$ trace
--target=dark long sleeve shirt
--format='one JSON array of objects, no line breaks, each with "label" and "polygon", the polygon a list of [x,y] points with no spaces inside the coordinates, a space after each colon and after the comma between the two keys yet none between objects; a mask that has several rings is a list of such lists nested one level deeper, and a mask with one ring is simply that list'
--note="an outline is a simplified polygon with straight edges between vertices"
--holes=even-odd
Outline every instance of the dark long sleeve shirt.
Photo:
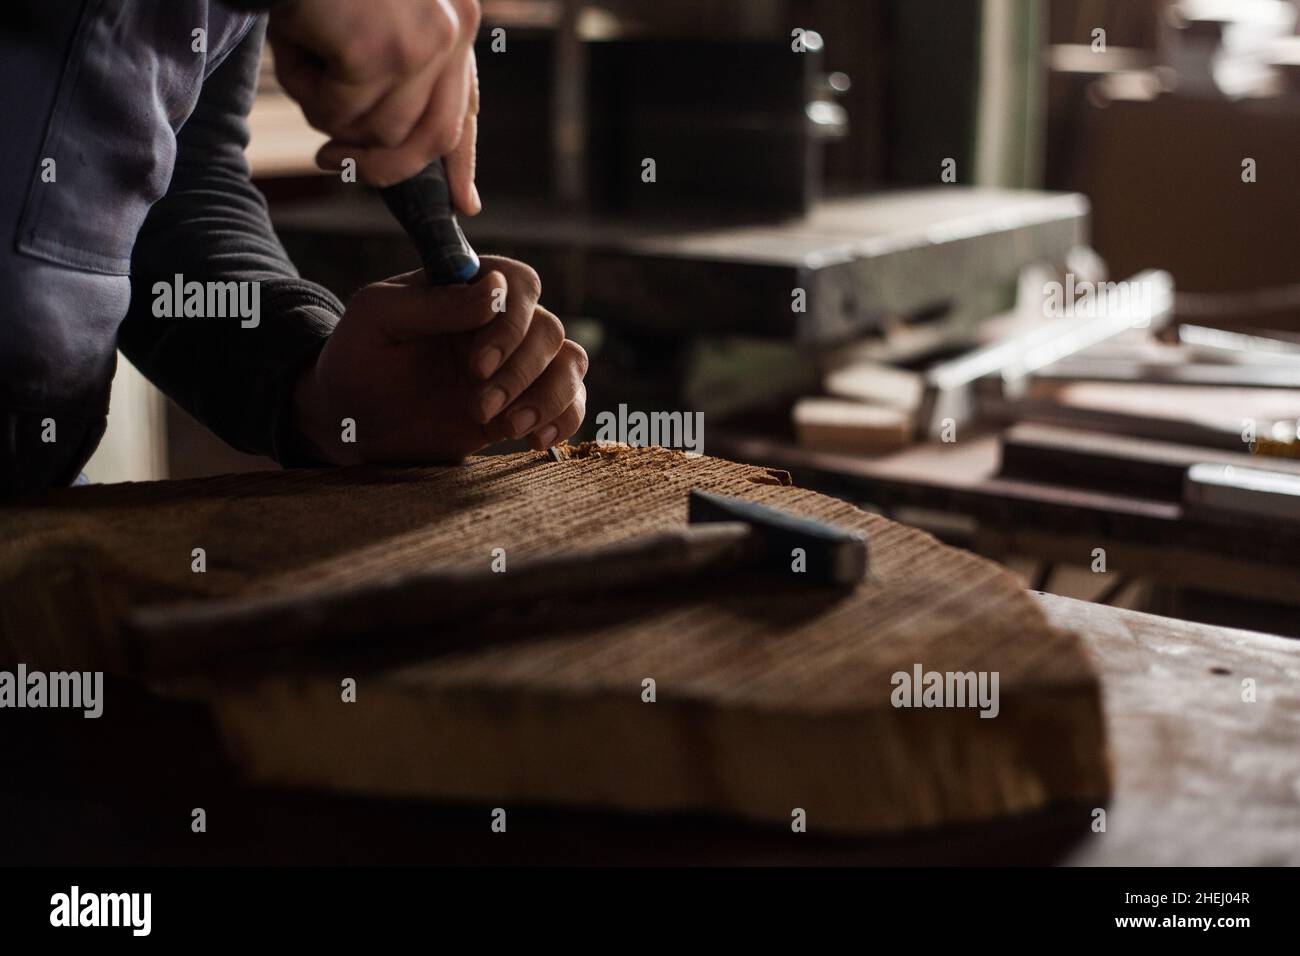
[{"label": "dark long sleeve shirt", "polygon": [[[220,436],[239,449],[286,459],[291,436],[286,410],[293,381],[318,351],[343,308],[328,291],[299,277],[272,230],[263,198],[251,184],[243,153],[264,31],[264,18],[237,10],[271,5],[250,0],[224,5],[206,0],[6,0],[0,7],[0,118],[10,135],[0,136],[0,162],[11,174],[0,188],[0,229],[10,239],[0,247],[0,495],[15,495],[72,480],[102,435],[118,345],[152,381]],[[159,317],[157,283],[175,284],[177,275],[186,283],[256,283],[259,307],[256,326],[239,316]]]}]

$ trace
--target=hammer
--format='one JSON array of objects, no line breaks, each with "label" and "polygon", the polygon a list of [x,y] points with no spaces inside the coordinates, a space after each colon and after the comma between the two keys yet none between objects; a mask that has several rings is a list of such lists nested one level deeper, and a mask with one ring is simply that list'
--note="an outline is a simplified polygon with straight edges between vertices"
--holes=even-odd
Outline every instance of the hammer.
[{"label": "hammer", "polygon": [[743,571],[765,573],[804,586],[850,588],[865,579],[868,562],[867,540],[863,534],[748,501],[694,489],[689,496],[689,523],[685,527],[588,550],[523,561],[500,574],[484,568],[432,569],[344,587],[147,606],[130,613],[126,622],[127,651],[141,669],[160,671],[213,661],[226,654],[356,637],[380,628],[414,628],[480,611],[560,597],[572,598]]}]

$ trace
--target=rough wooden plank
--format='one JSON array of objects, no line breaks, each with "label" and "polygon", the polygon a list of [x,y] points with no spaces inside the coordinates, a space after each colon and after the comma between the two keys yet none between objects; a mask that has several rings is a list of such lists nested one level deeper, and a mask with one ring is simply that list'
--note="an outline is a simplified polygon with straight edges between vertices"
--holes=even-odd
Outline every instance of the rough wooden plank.
[{"label": "rough wooden plank", "polygon": [[[643,811],[704,811],[788,826],[793,808],[803,807],[820,832],[880,832],[1032,811],[1058,801],[1102,799],[1108,779],[1096,681],[1071,634],[1051,628],[1011,575],[993,564],[835,500],[788,486],[766,469],[651,450],[553,463],[539,453],[480,459],[461,469],[303,473],[64,492],[37,509],[0,511],[0,574],[21,573],[24,552],[113,555],[113,576],[86,575],[103,595],[101,615],[163,589],[223,593],[380,576],[408,567],[492,561],[492,548],[505,548],[509,560],[646,533],[683,523],[689,488],[720,490],[863,530],[872,538],[873,578],[848,597],[746,578],[713,581],[669,594],[648,592],[493,616],[456,631],[439,627],[330,654],[213,662],[207,673],[169,684],[169,693],[207,702],[244,780],[257,784],[381,796],[549,803]],[[892,675],[920,665],[927,671],[998,672],[999,715],[985,720],[975,708],[897,709],[891,705]],[[79,660],[76,628],[56,621],[67,609],[5,590],[5,638],[25,646],[29,660]],[[190,549],[201,542],[208,549],[209,573],[190,573]],[[357,704],[340,702],[340,680],[358,680]],[[642,702],[644,679],[656,680],[657,702]],[[16,619],[46,626],[14,634],[7,626]]]}]

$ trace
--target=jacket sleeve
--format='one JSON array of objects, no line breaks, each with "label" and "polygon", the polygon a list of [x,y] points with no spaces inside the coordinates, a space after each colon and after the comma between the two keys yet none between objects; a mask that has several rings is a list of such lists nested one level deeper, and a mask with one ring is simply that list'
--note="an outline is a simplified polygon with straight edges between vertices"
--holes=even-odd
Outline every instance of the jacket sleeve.
[{"label": "jacket sleeve", "polygon": [[[261,19],[205,82],[195,109],[178,134],[177,162],[168,192],[151,210],[136,243],[132,259],[132,302],[119,334],[119,347],[148,378],[225,441],[242,451],[270,455],[285,464],[293,464],[295,442],[288,408],[295,379],[319,351],[342,312],[341,302],[321,286],[300,278],[274,233],[263,196],[252,184],[244,152],[249,136],[247,117],[254,98],[266,18]],[[259,315],[256,324],[238,317],[157,317],[176,310],[157,305],[163,284],[239,283],[247,298],[257,297]]]}]

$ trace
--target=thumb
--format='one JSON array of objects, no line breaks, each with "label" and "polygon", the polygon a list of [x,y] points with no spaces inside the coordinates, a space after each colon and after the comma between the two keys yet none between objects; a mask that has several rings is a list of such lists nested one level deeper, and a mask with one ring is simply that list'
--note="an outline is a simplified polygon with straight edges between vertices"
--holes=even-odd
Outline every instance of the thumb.
[{"label": "thumb", "polygon": [[379,329],[393,342],[402,342],[473,330],[487,324],[494,318],[493,303],[505,292],[506,280],[502,273],[493,271],[469,285],[431,286],[414,280],[424,278],[421,271],[367,287],[358,292],[349,305],[348,313],[358,313]]}]

